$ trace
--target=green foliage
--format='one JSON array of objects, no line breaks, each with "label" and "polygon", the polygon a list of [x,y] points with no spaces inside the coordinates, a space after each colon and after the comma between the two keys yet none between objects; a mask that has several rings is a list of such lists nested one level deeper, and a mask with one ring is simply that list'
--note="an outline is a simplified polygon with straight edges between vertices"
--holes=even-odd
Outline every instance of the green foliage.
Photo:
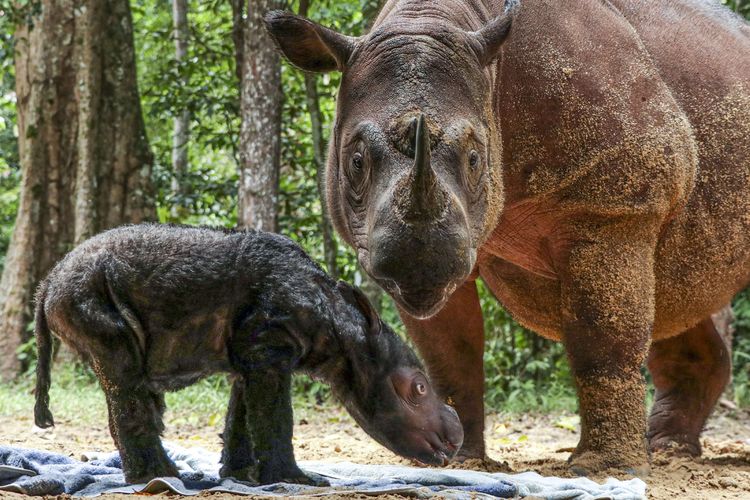
[{"label": "green foliage", "polygon": [[741,15],[747,19],[750,19],[750,0],[722,0],[722,3],[726,5],[735,12]]},{"label": "green foliage", "polygon": [[[57,362],[53,368],[50,395],[50,407],[57,421],[73,420],[82,424],[98,425],[107,420],[106,404],[103,392],[90,368],[78,362],[66,363]],[[168,410],[165,417],[166,425],[186,424],[204,427],[208,426],[222,429],[230,394],[230,378],[223,373],[207,377],[188,387],[179,391],[165,393],[165,399]],[[0,419],[31,415],[34,404],[34,378],[28,374],[9,384],[0,383]],[[294,411],[302,414],[327,400],[327,386],[325,398],[316,397],[315,387],[323,388],[319,381],[310,392],[304,384],[303,377],[295,377],[295,387],[307,389],[295,391]],[[86,412],[81,412],[81,408],[86,408]]]},{"label": "green foliage", "polygon": [[[104,395],[90,369],[77,363],[69,364],[57,363],[53,370],[50,394],[50,407],[57,421],[74,420],[79,423],[97,425],[107,420],[107,413]],[[186,389],[176,392],[166,393],[165,398],[168,409],[165,421],[167,425],[188,423],[193,425],[222,427],[229,398],[229,384],[226,375],[217,375],[203,379]],[[0,418],[16,418],[20,415],[30,415],[34,404],[33,388],[34,382],[31,377],[22,377],[13,384],[0,384]],[[87,408],[83,413],[80,408]]]},{"label": "green foliage", "polygon": [[16,102],[14,88],[15,84],[13,58],[13,50],[12,25],[13,21],[12,12],[4,8],[0,2],[0,271],[1,273],[13,227],[18,206],[18,199],[20,175],[17,140],[18,133],[16,124],[15,111]]},{"label": "green foliage", "polygon": [[575,396],[569,369],[562,344],[549,341],[517,324],[491,294],[484,283],[480,281],[480,298],[485,320],[486,341],[484,357],[486,382],[486,404],[494,410],[516,412],[535,408],[545,410],[562,409],[571,410],[575,408]]},{"label": "green foliage", "polygon": [[[71,366],[61,369],[53,371],[53,383],[50,391],[51,407],[58,422],[70,419],[78,422],[96,424],[106,421],[107,414],[103,392],[99,388],[89,377],[87,371]],[[3,403],[0,407],[0,419],[17,418],[21,416],[31,416],[34,403],[33,389],[34,383],[32,377],[25,376],[18,379],[14,384],[0,384],[0,399]],[[87,411],[80,411],[83,407]]]},{"label": "green foliage", "polygon": [[[236,225],[237,149],[240,122],[238,84],[235,71],[234,48],[231,36],[232,24],[230,3],[223,0],[191,0],[188,7],[190,33],[188,58],[181,61],[175,60],[170,2],[155,2],[147,0],[132,0],[131,6],[133,14],[139,82],[144,118],[155,161],[154,167],[160,220],[164,221],[232,227]],[[171,187],[173,177],[171,159],[173,119],[186,109],[191,113],[191,134],[188,150],[190,169],[179,182],[186,187],[182,196],[178,196]],[[176,220],[171,209],[176,206],[184,208]]]},{"label": "green foliage", "polygon": [[736,329],[733,340],[733,383],[735,402],[741,406],[746,407],[750,406],[750,289],[747,289],[736,297],[733,303],[733,308],[736,316],[736,320],[734,324]]}]

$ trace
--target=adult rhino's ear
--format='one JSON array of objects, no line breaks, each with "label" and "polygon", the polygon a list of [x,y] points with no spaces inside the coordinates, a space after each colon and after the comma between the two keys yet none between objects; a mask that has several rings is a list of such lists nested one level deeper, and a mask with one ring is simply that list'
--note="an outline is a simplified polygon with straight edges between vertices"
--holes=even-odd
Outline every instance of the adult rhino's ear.
[{"label": "adult rhino's ear", "polygon": [[266,27],[282,52],[291,63],[303,70],[313,72],[327,72],[336,70],[343,71],[355,46],[356,38],[346,36],[319,25],[305,18],[283,11],[272,11],[265,15]]},{"label": "adult rhino's ear", "polygon": [[474,49],[481,64],[485,66],[489,64],[499,56],[501,47],[510,33],[513,19],[512,14],[514,10],[510,10],[492,20],[483,28],[478,31],[469,33],[473,41]]},{"label": "adult rhino's ear", "polygon": [[337,288],[344,298],[351,304],[358,308],[363,314],[368,323],[368,335],[378,335],[381,330],[381,325],[380,318],[368,299],[360,289],[354,287],[343,281],[337,282]]}]

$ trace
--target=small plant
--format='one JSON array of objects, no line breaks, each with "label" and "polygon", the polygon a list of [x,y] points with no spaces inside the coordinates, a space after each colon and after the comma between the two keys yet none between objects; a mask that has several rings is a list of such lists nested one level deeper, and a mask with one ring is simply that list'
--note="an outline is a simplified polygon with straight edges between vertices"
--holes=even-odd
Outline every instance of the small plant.
[{"label": "small plant", "polygon": [[735,328],[732,353],[733,357],[733,383],[734,397],[736,404],[742,407],[746,407],[750,406],[750,288],[739,294],[735,299],[733,303],[733,307],[736,319],[734,324]]},{"label": "small plant", "polygon": [[575,393],[563,345],[559,343],[550,341],[518,325],[496,300],[483,282],[479,282],[479,291],[485,322],[486,339],[484,356],[486,387],[485,401],[489,409],[506,412],[569,410],[575,409]]}]

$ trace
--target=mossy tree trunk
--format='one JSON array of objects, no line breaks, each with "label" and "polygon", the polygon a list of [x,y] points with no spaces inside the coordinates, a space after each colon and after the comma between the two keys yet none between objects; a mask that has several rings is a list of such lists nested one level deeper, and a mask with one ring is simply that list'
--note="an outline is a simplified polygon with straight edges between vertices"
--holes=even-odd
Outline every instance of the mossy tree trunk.
[{"label": "mossy tree trunk", "polygon": [[[328,272],[334,279],[338,279],[339,275],[337,263],[338,250],[333,228],[328,212],[325,197],[326,141],[323,136],[323,122],[320,105],[320,98],[317,86],[318,76],[312,73],[305,73],[304,77],[307,109],[310,117],[314,158],[317,178],[318,193],[321,200],[321,210],[320,229],[323,237],[324,257]],[[299,7],[299,15],[307,17],[310,4],[310,0],[300,0]]]},{"label": "mossy tree trunk", "polygon": [[[271,38],[265,30],[263,18],[268,11],[283,8],[284,2],[277,0],[251,0],[240,2],[233,0],[235,24],[233,35],[237,48],[241,90],[240,175],[238,222],[240,226],[271,231],[277,231],[277,209],[279,182],[280,144],[282,99],[280,57]],[[245,9],[244,16],[238,14]]]},{"label": "mossy tree trunk", "polygon": [[0,378],[11,379],[23,368],[15,352],[28,339],[34,289],[51,267],[76,244],[101,230],[127,222],[136,222],[156,218],[151,180],[152,158],[145,133],[137,87],[131,15],[128,0],[43,0],[31,23],[19,27],[16,33],[16,83],[20,155],[22,175],[19,209],[0,284]]},{"label": "mossy tree trunk", "polygon": [[[182,204],[184,195],[188,194],[185,176],[188,169],[188,145],[190,134],[191,112],[186,108],[177,111],[173,124],[172,143],[172,166],[173,170],[172,191]],[[173,28],[173,37],[175,48],[175,60],[182,63],[187,58],[190,34],[188,22],[188,0],[173,0],[172,8]],[[178,219],[185,213],[180,204],[175,204],[171,215]],[[188,82],[186,75],[181,75],[180,81],[183,86],[187,86]]]}]

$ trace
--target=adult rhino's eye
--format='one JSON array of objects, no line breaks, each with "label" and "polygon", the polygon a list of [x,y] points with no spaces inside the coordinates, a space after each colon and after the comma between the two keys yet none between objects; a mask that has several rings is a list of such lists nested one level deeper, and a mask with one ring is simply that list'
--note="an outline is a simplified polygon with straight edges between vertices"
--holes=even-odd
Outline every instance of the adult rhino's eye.
[{"label": "adult rhino's eye", "polygon": [[352,167],[356,170],[360,170],[363,168],[364,164],[364,159],[361,153],[357,152],[353,155],[352,160]]},{"label": "adult rhino's eye", "polygon": [[464,177],[470,196],[470,201],[473,203],[479,199],[484,189],[483,184],[483,180],[486,174],[486,169],[480,153],[476,150],[471,150],[468,156],[468,168],[463,169]]},{"label": "adult rhino's eye", "polygon": [[480,157],[477,151],[473,150],[472,150],[469,155],[469,164],[472,169],[475,169],[478,165],[479,167]]},{"label": "adult rhino's eye", "polygon": [[368,161],[364,152],[356,151],[350,156],[348,164],[345,168],[346,174],[350,188],[348,194],[350,201],[353,206],[361,206],[364,202],[369,183],[370,174]]}]

